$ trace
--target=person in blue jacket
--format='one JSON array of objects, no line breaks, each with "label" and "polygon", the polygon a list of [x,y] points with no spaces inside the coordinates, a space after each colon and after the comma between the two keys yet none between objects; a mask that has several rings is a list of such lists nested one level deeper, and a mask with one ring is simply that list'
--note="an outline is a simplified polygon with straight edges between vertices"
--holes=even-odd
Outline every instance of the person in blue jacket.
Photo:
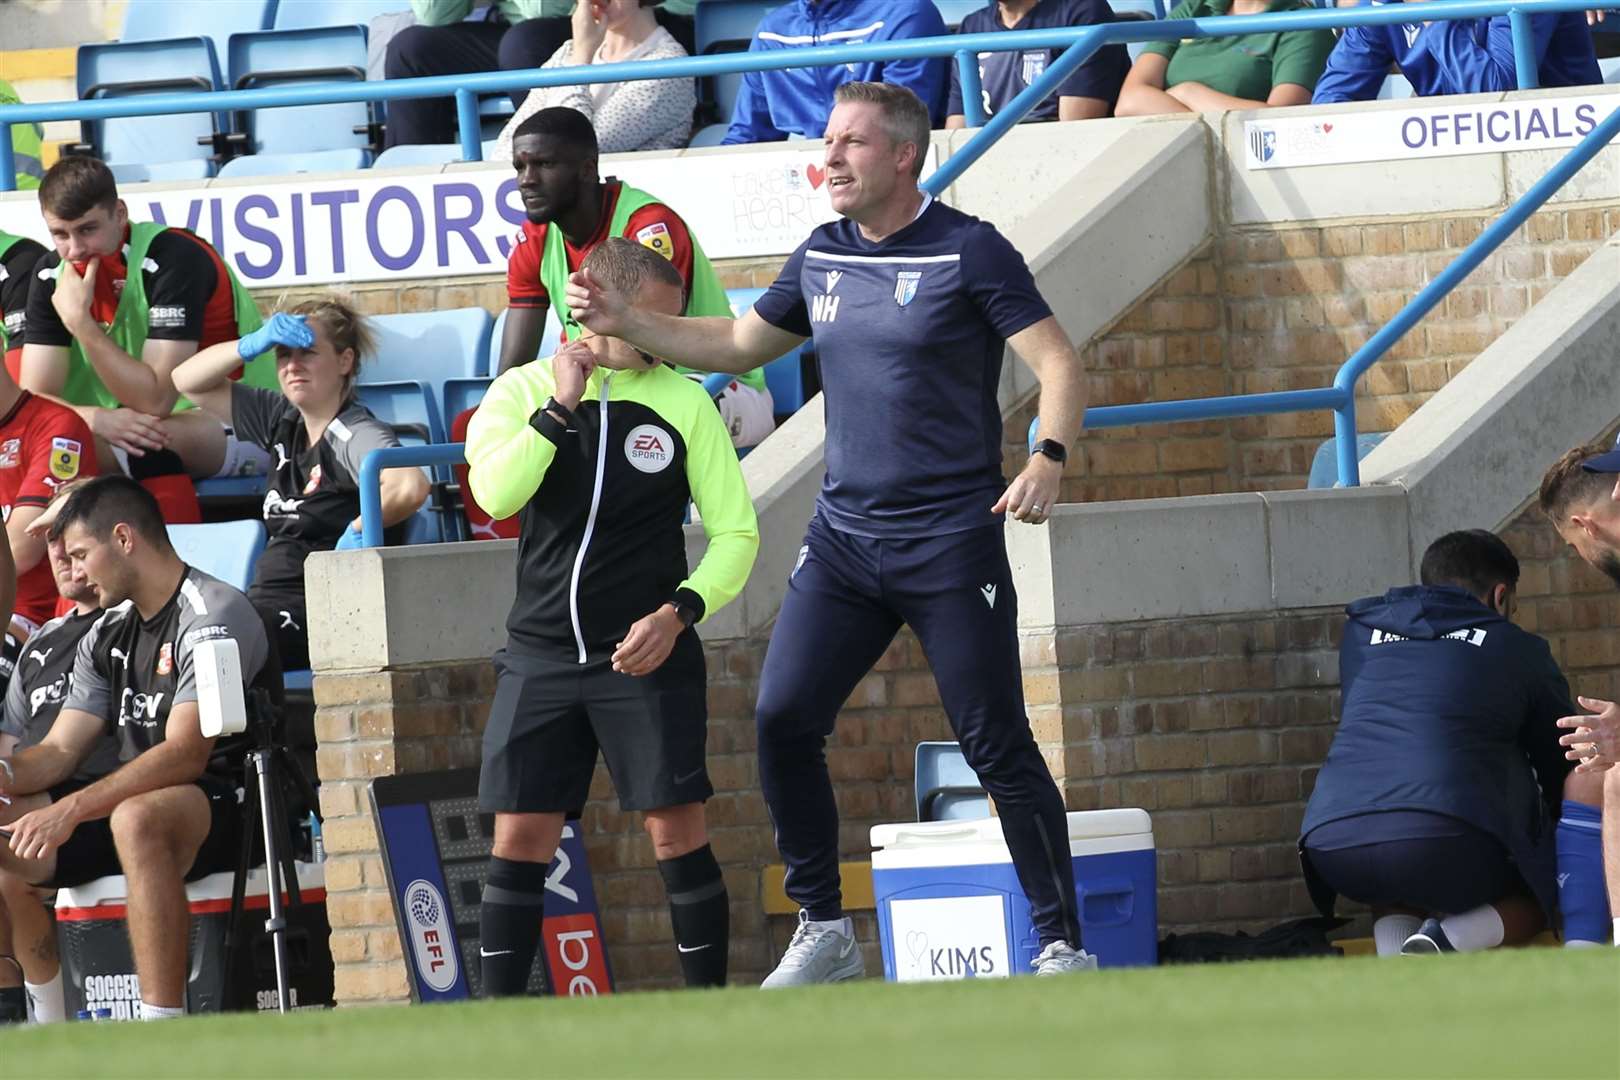
[{"label": "person in blue jacket", "polygon": [[[1313,93],[1314,104],[1375,100],[1392,64],[1397,64],[1418,97],[1505,91],[1518,89],[1510,21],[1506,14],[1494,17],[1345,28]],[[1540,85],[1545,88],[1598,84],[1602,82],[1587,17],[1578,11],[1532,16],[1530,20]],[[1413,3],[1439,0],[1403,0]]]},{"label": "person in blue jacket", "polygon": [[1335,894],[1372,906],[1378,955],[1471,951],[1526,941],[1555,919],[1558,908],[1556,821],[1564,797],[1601,801],[1601,785],[1582,773],[1566,791],[1571,765],[1563,756],[1557,720],[1570,712],[1569,689],[1544,640],[1513,625],[1519,563],[1502,539],[1482,529],[1445,534],[1428,548],[1421,563],[1421,583],[1350,603],[1340,648],[1341,720],[1301,822],[1301,855],[1310,892],[1323,913],[1331,912]]},{"label": "person in blue jacket", "polygon": [[[794,137],[821,139],[834,104],[834,91],[845,82],[884,82],[908,87],[927,105],[933,127],[941,127],[947,86],[946,59],[916,59],[750,72],[744,75],[723,145],[779,141]],[[811,47],[871,43],[897,39],[939,37],[949,33],[932,0],[795,0],[769,12],[761,21],[748,50],[753,53],[792,51]]]}]

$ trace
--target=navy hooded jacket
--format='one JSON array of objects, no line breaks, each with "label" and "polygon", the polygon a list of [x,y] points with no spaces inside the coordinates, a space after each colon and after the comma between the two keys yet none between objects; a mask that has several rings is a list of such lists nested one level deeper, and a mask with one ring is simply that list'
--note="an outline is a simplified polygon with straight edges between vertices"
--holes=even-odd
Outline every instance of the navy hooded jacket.
[{"label": "navy hooded jacket", "polygon": [[[794,135],[816,140],[823,136],[838,85],[852,81],[884,82],[904,86],[916,93],[928,109],[934,127],[942,122],[947,79],[945,59],[912,59],[887,62],[871,61],[839,65],[749,72],[744,75],[723,145],[779,141]],[[882,42],[886,40],[945,36],[949,32],[932,0],[797,0],[769,12],[762,20],[748,49],[752,53],[794,51],[812,47]]]},{"label": "navy hooded jacket", "polygon": [[1450,816],[1493,835],[1507,848],[1546,912],[1556,911],[1554,825],[1568,771],[1555,720],[1575,713],[1567,685],[1543,639],[1521,629],[1460,588],[1410,586],[1349,604],[1340,652],[1341,720],[1300,825],[1303,846],[1312,830],[1329,822],[1380,811],[1415,810]]},{"label": "navy hooded jacket", "polygon": [[[1421,23],[1421,12],[1414,12],[1413,24],[1351,27],[1344,30],[1313,93],[1313,104],[1371,100],[1376,98],[1392,63],[1398,66],[1418,97],[1505,91],[1518,89],[1509,16]],[[1530,22],[1540,86],[1547,88],[1598,84],[1602,82],[1590,30],[1582,11],[1533,15]]]}]

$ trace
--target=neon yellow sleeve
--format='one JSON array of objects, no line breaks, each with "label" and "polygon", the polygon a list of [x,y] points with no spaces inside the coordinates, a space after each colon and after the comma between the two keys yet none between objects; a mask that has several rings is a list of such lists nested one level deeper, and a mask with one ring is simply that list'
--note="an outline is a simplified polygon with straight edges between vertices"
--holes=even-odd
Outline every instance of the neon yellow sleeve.
[{"label": "neon yellow sleeve", "polygon": [[530,418],[552,395],[553,377],[549,363],[536,362],[511,368],[494,381],[468,424],[465,455],[469,467],[468,484],[479,505],[495,519],[510,517],[525,506],[539,488],[556,453],[556,444],[529,425]]},{"label": "neon yellow sleeve", "polygon": [[736,597],[745,585],[759,549],[759,534],[757,520],[728,431],[712,401],[696,383],[686,383],[696,404],[695,418],[685,432],[687,451],[686,466],[688,483],[709,543],[701,561],[681,587],[695,591],[705,603],[704,620]]}]

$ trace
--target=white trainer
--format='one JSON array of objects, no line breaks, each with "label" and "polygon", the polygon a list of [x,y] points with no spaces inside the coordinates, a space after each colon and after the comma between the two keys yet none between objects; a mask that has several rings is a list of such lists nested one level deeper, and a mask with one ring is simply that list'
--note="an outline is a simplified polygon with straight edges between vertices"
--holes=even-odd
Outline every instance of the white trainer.
[{"label": "white trainer", "polygon": [[859,944],[855,939],[852,921],[847,916],[836,921],[817,922],[809,920],[805,912],[801,911],[799,924],[783,957],[776,968],[762,983],[762,989],[769,989],[837,982],[864,977],[864,959]]},{"label": "white trainer", "polygon": [[1064,941],[1051,942],[1031,963],[1037,977],[1062,975],[1074,972],[1097,970],[1099,965],[1096,957],[1081,949],[1077,950]]}]

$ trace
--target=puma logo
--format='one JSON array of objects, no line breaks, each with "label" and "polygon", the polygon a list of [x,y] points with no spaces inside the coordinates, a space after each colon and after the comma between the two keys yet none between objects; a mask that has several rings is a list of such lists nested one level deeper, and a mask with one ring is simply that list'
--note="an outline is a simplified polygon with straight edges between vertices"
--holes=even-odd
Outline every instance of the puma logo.
[{"label": "puma logo", "polygon": [[278,442],[273,446],[277,457],[277,462],[274,471],[278,472],[290,463],[290,458],[283,444]]},{"label": "puma logo", "polygon": [[34,660],[43,668],[49,655],[54,651],[54,648],[49,648],[42,650],[30,650],[29,658]]}]

